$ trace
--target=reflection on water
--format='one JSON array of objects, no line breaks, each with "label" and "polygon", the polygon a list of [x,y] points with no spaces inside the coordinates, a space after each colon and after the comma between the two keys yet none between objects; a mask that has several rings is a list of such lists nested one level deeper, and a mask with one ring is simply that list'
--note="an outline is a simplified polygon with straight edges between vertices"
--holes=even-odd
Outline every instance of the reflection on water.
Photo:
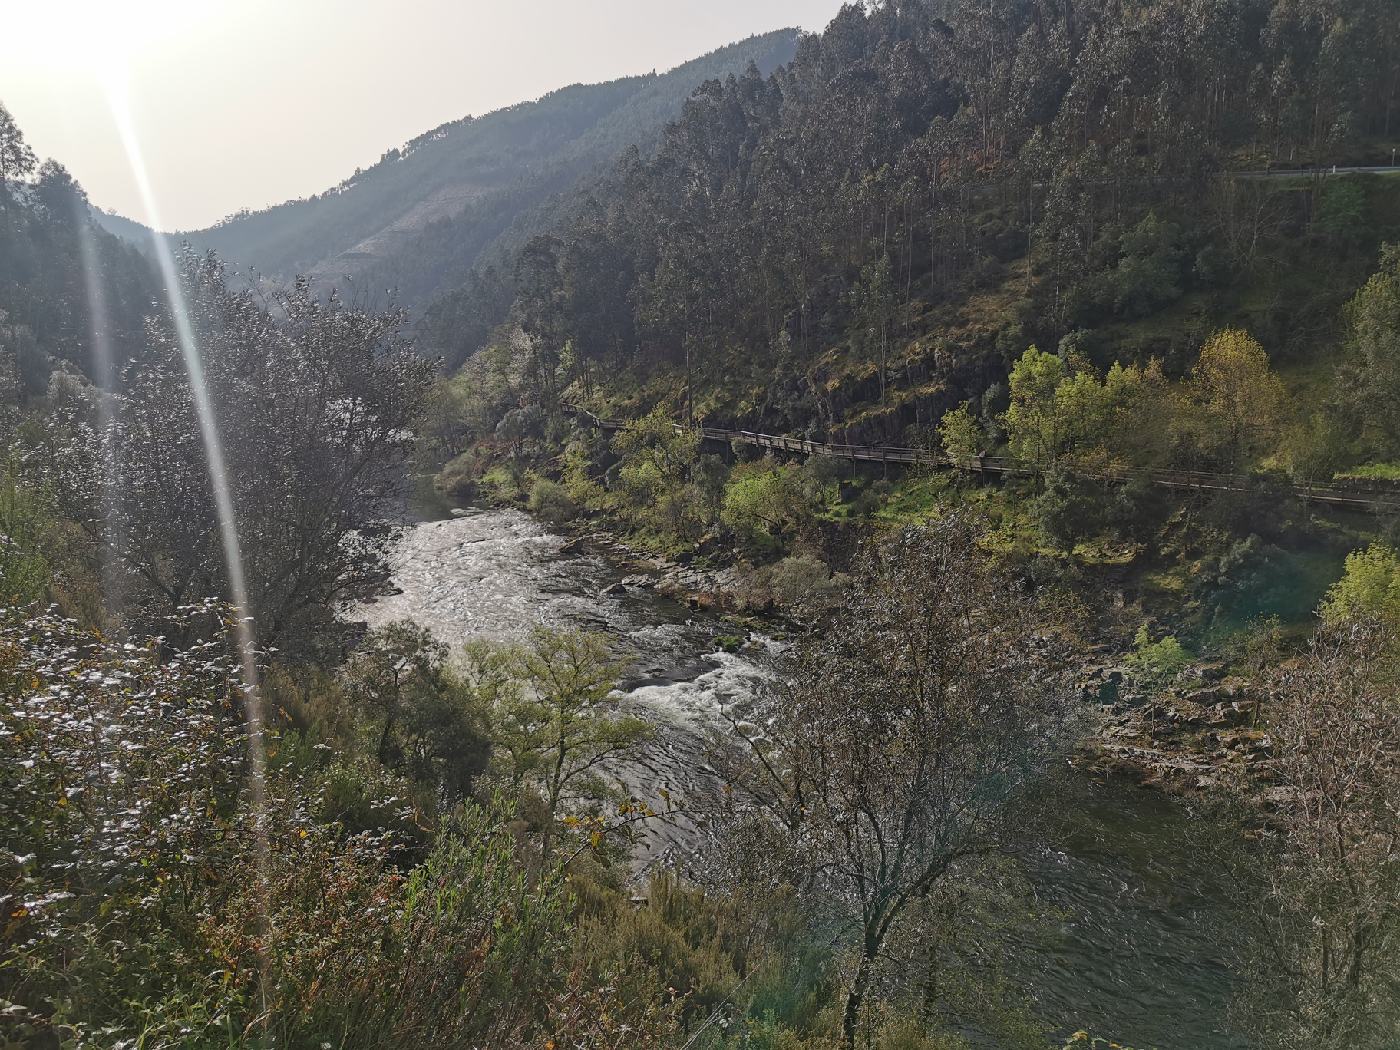
[{"label": "reflection on water", "polygon": [[[1232,1050],[1245,1044],[1223,1033],[1232,980],[1221,943],[1231,922],[1222,875],[1198,841],[1203,824],[1175,802],[1130,786],[1093,784],[1075,776],[1066,780],[1053,839],[1059,848],[1040,851],[1029,859],[1036,895],[1059,914],[1054,935],[1025,938],[1017,974],[1044,1017],[1067,1030],[1082,1027],[1140,1050]],[[492,509],[416,525],[407,532],[393,563],[396,593],[353,612],[373,625],[410,617],[452,646],[473,638],[516,639],[538,624],[604,630],[618,640],[632,667],[619,689],[627,703],[661,727],[656,740],[628,777],[639,785],[664,788],[680,797],[710,788],[698,768],[704,734],[744,716],[746,703],[763,677],[774,642],[760,638],[742,653],[724,653],[716,643],[722,624],[642,588],[615,593],[620,574],[594,552],[578,552],[522,512]],[[686,842],[684,830],[668,829],[647,845],[652,853]]]},{"label": "reflection on water", "polygon": [[1030,858],[1030,875],[1038,898],[1061,916],[1052,935],[1027,941],[1020,969],[1035,992],[1041,1015],[1073,1028],[1084,1028],[1130,1046],[1163,1050],[1223,1050],[1247,1045],[1229,1032],[1227,1009],[1234,985],[1229,946],[1238,923],[1231,906],[1228,879],[1211,847],[1212,826],[1175,800],[1124,783],[1098,784],[1074,775],[1057,784],[1057,813],[1047,838],[1056,844]]}]

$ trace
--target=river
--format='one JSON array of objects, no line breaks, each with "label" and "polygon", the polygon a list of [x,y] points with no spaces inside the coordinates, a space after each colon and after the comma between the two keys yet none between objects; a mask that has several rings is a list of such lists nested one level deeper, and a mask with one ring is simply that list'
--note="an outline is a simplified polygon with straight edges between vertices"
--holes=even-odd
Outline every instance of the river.
[{"label": "river", "polygon": [[[1200,846],[1207,826],[1180,803],[1126,784],[1097,782],[1069,773],[1055,787],[1065,797],[1047,846],[1031,851],[1027,866],[1036,898],[1055,914],[1051,929],[1029,934],[1017,945],[1010,975],[1032,999],[1036,1012],[1067,1032],[1081,1027],[1139,1050],[1234,1050],[1246,1044],[1228,1032],[1226,1013],[1233,986],[1225,940],[1233,926],[1226,876]],[[475,638],[515,639],[537,624],[581,627],[610,634],[633,668],[619,687],[625,704],[645,714],[659,730],[642,763],[648,781],[681,797],[704,788],[696,767],[704,736],[745,717],[747,701],[765,675],[777,643],[759,636],[737,653],[726,652],[718,640],[734,628],[644,588],[618,588],[622,573],[597,553],[578,549],[518,510],[473,510],[461,516],[420,522],[407,529],[393,559],[394,593],[354,612],[372,625],[407,618],[426,626],[450,646]],[[648,845],[654,854],[685,843],[684,831],[667,831]]]}]

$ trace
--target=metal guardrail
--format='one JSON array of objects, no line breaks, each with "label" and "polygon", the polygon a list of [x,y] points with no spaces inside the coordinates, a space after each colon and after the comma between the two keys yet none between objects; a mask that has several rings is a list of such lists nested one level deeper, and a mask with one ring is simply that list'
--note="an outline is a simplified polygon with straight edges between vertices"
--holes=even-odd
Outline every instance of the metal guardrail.
[{"label": "metal guardrail", "polygon": [[[703,440],[740,444],[792,453],[887,464],[914,465],[1002,476],[1026,476],[1046,473],[1041,465],[999,456],[953,457],[929,450],[898,446],[842,444],[721,428],[698,427]],[[1073,469],[1069,472],[1079,477],[1118,485],[1140,479],[1159,487],[1181,490],[1246,492],[1269,480],[1251,475],[1183,470],[1125,468],[1110,470]],[[1379,513],[1400,511],[1400,488],[1377,483],[1348,486],[1322,486],[1291,484],[1286,486],[1297,498],[1309,502]],[[602,418],[576,405],[560,404],[565,413],[585,418],[593,426],[611,432],[626,427],[625,421]],[[682,424],[672,424],[678,432],[688,429]]]}]

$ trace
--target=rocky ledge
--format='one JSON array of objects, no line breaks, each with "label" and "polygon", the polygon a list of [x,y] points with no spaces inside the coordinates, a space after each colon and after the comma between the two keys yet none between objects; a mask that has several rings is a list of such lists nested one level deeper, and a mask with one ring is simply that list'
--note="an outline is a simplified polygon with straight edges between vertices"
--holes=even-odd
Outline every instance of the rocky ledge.
[{"label": "rocky ledge", "polygon": [[[1243,680],[1226,677],[1219,665],[1201,665],[1187,670],[1178,680],[1189,684],[1150,689],[1128,667],[1101,664],[1084,669],[1079,680],[1081,697],[1094,711],[1095,726],[1080,743],[1074,764],[1098,776],[1126,776],[1142,785],[1178,794],[1210,794],[1226,790],[1242,792],[1266,806],[1276,793],[1271,738],[1259,714],[1265,697]],[[735,567],[700,567],[631,546],[611,533],[595,529],[575,534],[565,549],[593,549],[628,574],[609,591],[644,588],[681,601],[701,611],[758,613],[775,622],[783,620],[778,609],[757,610],[745,606],[743,574]],[[1113,659],[1106,646],[1095,648],[1098,659]]]},{"label": "rocky ledge", "polygon": [[[1241,791],[1265,804],[1272,795],[1275,777],[1271,737],[1260,716],[1265,696],[1240,679],[1226,679],[1195,687],[1173,686],[1149,692],[1137,685],[1128,671],[1118,668],[1092,668],[1081,684],[1085,700],[1097,704],[1098,729],[1082,742],[1075,763],[1101,775],[1125,775],[1146,786],[1183,794]],[[1211,677],[1218,668],[1196,668],[1193,673],[1198,679]]]},{"label": "rocky ledge", "polygon": [[633,547],[610,533],[595,530],[576,535],[565,547],[565,551],[588,549],[600,554],[627,574],[609,590],[644,588],[686,603],[697,610],[736,611],[741,604],[742,576],[736,567],[715,568],[698,566]]}]

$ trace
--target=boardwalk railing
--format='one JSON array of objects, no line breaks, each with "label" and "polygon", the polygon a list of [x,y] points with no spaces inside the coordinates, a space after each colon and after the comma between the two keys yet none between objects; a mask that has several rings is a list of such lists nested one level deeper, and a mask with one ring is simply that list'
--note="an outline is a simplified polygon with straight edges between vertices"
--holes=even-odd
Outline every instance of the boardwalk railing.
[{"label": "boardwalk railing", "polygon": [[[746,445],[800,455],[826,457],[885,464],[914,465],[999,476],[1026,476],[1046,473],[1043,465],[997,456],[954,457],[926,449],[881,445],[858,445],[815,441],[785,436],[709,427],[698,427],[701,437],[708,441]],[[1082,478],[1120,484],[1139,479],[1159,487],[1180,490],[1239,492],[1256,488],[1263,479],[1250,475],[1182,470],[1130,468],[1099,470],[1078,468],[1068,472]],[[1341,486],[1287,485],[1294,495],[1303,501],[1377,513],[1400,512],[1400,487],[1360,483]],[[564,403],[561,409],[595,427],[609,432],[625,428],[627,422],[602,418],[580,407]],[[678,431],[688,429],[682,424],[673,424]]]}]

